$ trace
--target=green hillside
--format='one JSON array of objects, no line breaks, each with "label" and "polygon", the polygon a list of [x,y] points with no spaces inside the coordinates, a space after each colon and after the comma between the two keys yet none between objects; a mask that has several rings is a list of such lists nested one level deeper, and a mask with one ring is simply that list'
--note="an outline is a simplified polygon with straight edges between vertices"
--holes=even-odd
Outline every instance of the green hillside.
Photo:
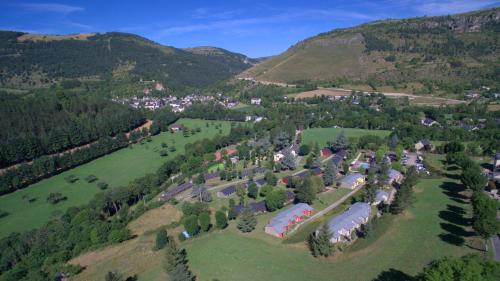
[{"label": "green hillside", "polygon": [[369,85],[374,89],[387,86],[397,89],[411,88],[410,91],[423,93],[438,92],[459,93],[465,89],[485,85],[498,86],[499,67],[500,9],[496,8],[472,13],[437,17],[425,17],[401,20],[380,21],[346,29],[339,29],[324,33],[297,43],[282,54],[272,58],[246,71],[242,75],[262,80],[291,83],[302,80],[324,80],[337,86],[344,85]]},{"label": "green hillside", "polygon": [[221,49],[216,54],[210,53],[201,53],[164,46],[135,35],[123,33],[82,34],[65,36],[36,35],[19,32],[0,31],[0,87],[13,88],[30,88],[50,85],[63,79],[98,80],[114,81],[118,80],[131,81],[136,81],[140,79],[162,81],[169,89],[176,89],[186,87],[195,87],[199,88],[230,77],[248,68],[253,65],[246,56],[229,52]]}]

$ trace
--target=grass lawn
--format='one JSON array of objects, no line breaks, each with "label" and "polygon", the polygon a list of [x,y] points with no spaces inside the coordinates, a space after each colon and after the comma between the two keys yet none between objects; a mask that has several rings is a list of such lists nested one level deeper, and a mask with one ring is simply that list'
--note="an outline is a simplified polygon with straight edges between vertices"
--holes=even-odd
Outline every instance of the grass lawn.
[{"label": "grass lawn", "polygon": [[365,135],[374,135],[382,137],[387,137],[390,133],[390,131],[384,130],[374,130],[351,128],[312,128],[303,131],[302,136],[302,143],[307,144],[316,142],[321,147],[325,147],[328,141],[333,141],[340,133],[340,132],[344,131],[347,137],[359,137]]},{"label": "grass lawn", "polygon": [[413,275],[418,272],[430,261],[447,255],[458,256],[475,251],[478,241],[472,234],[469,224],[470,206],[463,197],[461,185],[449,178],[423,179],[416,187],[416,203],[405,214],[392,218],[390,225],[386,225],[379,234],[373,232],[373,240],[358,240],[350,250],[328,259],[313,259],[303,243],[289,245],[280,243],[279,239],[264,234],[263,227],[269,215],[260,216],[257,229],[250,234],[241,234],[235,228],[233,223],[228,230],[207,235],[185,242],[192,270],[203,280],[214,278],[222,280],[266,280],[271,276],[276,280],[371,280],[384,271],[392,269]]},{"label": "grass lawn", "polygon": [[[0,238],[12,232],[21,232],[42,226],[52,217],[72,206],[77,206],[87,203],[96,193],[100,192],[96,184],[99,181],[104,181],[112,187],[123,186],[131,181],[148,173],[154,173],[161,164],[178,154],[183,153],[185,144],[205,138],[211,138],[220,132],[216,129],[214,124],[222,124],[221,130],[223,134],[228,134],[231,126],[230,122],[222,122],[188,119],[182,119],[177,121],[191,129],[197,127],[201,128],[201,132],[185,138],[181,132],[173,134],[168,132],[152,137],[152,141],[133,145],[129,148],[125,148],[60,174],[44,180],[18,191],[0,197],[0,205],[2,210],[7,211],[9,215],[0,219]],[[60,192],[69,199],[55,205],[48,204],[45,199],[51,192]],[[175,146],[177,150],[164,157],[160,156],[161,142],[166,142],[169,147]],[[71,185],[63,179],[69,175],[75,175],[81,179]],[[97,182],[87,183],[83,178],[92,174],[99,178]],[[22,198],[26,195],[37,200],[30,204]]]}]

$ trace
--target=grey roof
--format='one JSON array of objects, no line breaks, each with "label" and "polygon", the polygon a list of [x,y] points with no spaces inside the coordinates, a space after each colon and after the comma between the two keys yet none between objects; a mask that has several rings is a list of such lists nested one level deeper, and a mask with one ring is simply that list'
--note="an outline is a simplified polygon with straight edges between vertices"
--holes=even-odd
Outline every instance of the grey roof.
[{"label": "grey roof", "polygon": [[391,180],[395,180],[397,178],[402,176],[402,175],[399,171],[392,169],[390,169],[389,172],[389,179]]},{"label": "grey roof", "polygon": [[[266,204],[264,200],[257,202],[253,202],[247,205],[254,213],[262,212],[266,212],[267,210]],[[236,213],[236,214],[240,214],[245,206],[241,204],[233,207]]]},{"label": "grey roof", "polygon": [[284,211],[283,211],[271,219],[269,223],[266,227],[270,227],[274,228],[277,233],[284,233],[290,221],[293,221],[295,217],[302,217],[304,211],[315,211],[312,207],[305,203],[299,203]]},{"label": "grey roof", "polygon": [[432,143],[427,139],[421,139],[420,141],[422,144],[427,146],[428,145],[432,145]]},{"label": "grey roof", "polygon": [[168,200],[172,198],[178,194],[190,188],[192,188],[193,184],[191,182],[187,182],[172,188],[161,194],[161,198],[165,200]]},{"label": "grey roof", "polygon": [[236,186],[232,185],[230,186],[225,188],[220,191],[219,192],[226,196],[228,196],[236,192]]},{"label": "grey roof", "polygon": [[389,193],[386,191],[381,189],[377,189],[379,190],[376,190],[376,200],[374,200],[378,202],[382,202],[385,201],[388,197],[389,199]]},{"label": "grey roof", "polygon": [[259,187],[261,187],[266,184],[266,180],[262,178],[263,179],[259,179],[255,181],[255,184]]},{"label": "grey roof", "polygon": [[352,231],[356,225],[364,222],[369,216],[371,211],[371,206],[367,203],[358,202],[353,204],[349,209],[340,215],[333,218],[327,223],[329,229],[332,234],[332,238],[337,239],[341,236],[340,232],[343,230]]},{"label": "grey roof", "polygon": [[360,178],[364,178],[364,176],[362,174],[358,173],[353,173],[344,177],[340,180],[341,182],[341,184],[346,184],[351,185],[355,184],[358,179]]}]

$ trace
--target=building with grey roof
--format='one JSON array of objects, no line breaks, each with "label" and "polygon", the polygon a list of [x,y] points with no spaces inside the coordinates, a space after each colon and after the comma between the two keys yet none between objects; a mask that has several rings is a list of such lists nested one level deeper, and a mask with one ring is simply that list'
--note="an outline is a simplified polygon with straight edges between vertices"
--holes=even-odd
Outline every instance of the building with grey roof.
[{"label": "building with grey roof", "polygon": [[389,171],[388,180],[388,184],[399,183],[403,180],[403,176],[402,173],[394,169],[390,169]]},{"label": "building with grey roof", "polygon": [[352,232],[360,228],[364,224],[368,222],[371,211],[371,206],[367,203],[357,202],[351,206],[348,210],[341,214],[331,219],[327,224],[332,236],[330,240],[331,243],[335,243],[346,240],[350,240]]},{"label": "building with grey roof", "polygon": [[354,189],[364,184],[365,182],[365,176],[359,173],[353,173],[348,175],[347,175],[341,179],[338,183],[338,186],[342,188]]},{"label": "building with grey roof", "polygon": [[311,216],[314,210],[310,205],[303,203],[298,204],[294,205],[290,208],[281,212],[270,220],[268,224],[265,227],[265,232],[271,235],[282,238],[291,227],[294,223],[299,222],[306,216]]},{"label": "building with grey roof", "polygon": [[377,189],[376,192],[375,201],[371,204],[376,205],[378,205],[383,202],[384,203],[388,203],[389,197],[390,196],[389,192],[386,191],[382,189]]}]

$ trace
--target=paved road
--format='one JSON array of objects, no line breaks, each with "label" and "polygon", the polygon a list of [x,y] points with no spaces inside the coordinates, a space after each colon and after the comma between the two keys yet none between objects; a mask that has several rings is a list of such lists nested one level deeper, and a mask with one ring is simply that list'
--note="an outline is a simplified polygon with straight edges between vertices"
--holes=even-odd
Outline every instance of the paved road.
[{"label": "paved road", "polygon": [[492,239],[493,249],[494,253],[494,257],[496,261],[500,261],[500,239],[498,235],[495,235]]},{"label": "paved road", "polygon": [[324,209],[316,213],[312,216],[295,225],[293,229],[289,231],[287,235],[293,234],[293,233],[303,225],[308,223],[314,220],[315,219],[320,217],[324,215],[341,204],[348,199],[358,191],[363,188],[363,186],[359,186],[335,202]]}]

